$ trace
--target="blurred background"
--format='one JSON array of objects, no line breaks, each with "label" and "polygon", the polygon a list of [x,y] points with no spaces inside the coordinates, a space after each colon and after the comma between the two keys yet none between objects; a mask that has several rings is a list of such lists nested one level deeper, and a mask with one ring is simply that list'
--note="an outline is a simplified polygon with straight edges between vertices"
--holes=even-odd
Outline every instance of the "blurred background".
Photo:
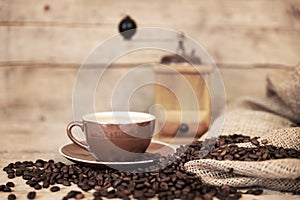
[{"label": "blurred background", "polygon": [[[34,134],[38,135],[49,134],[51,139],[55,140],[58,136],[62,135],[65,141],[65,125],[72,120],[72,93],[77,71],[81,63],[93,48],[110,37],[118,33],[118,24],[126,15],[130,15],[135,21],[139,28],[148,27],[158,27],[172,29],[181,32],[194,39],[205,48],[220,69],[225,85],[228,105],[243,96],[263,96],[265,92],[265,80],[268,70],[290,70],[300,62],[300,0],[256,0],[248,1],[226,0],[173,0],[146,1],[130,0],[125,1],[117,0],[63,0],[0,0],[0,133],[9,140],[14,140],[15,134],[26,142],[26,134]],[[140,55],[133,55],[119,60],[107,72],[105,82],[108,88],[100,93],[101,98],[100,107],[105,110],[109,103],[109,94],[114,81],[137,63],[160,62],[161,56],[166,53],[149,51]],[[145,99],[142,92],[135,103],[142,111],[144,103],[148,104],[154,100],[149,97]],[[140,78],[154,76],[154,72],[146,68],[141,70]],[[137,33],[128,43],[135,42],[145,42],[143,38],[139,38]],[[177,44],[177,38],[167,38],[164,42],[173,43],[175,48]],[[57,146],[63,142],[57,140]],[[109,50],[105,56],[109,57]]]}]

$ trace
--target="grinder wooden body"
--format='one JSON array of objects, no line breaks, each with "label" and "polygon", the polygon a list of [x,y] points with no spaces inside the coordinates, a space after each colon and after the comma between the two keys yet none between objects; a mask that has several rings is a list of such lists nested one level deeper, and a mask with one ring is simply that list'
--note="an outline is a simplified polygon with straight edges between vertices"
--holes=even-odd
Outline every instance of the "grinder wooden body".
[{"label": "grinder wooden body", "polygon": [[[155,103],[164,108],[164,117],[160,117],[160,113],[156,113],[157,119],[157,131],[156,138],[160,140],[169,140],[177,137],[199,137],[208,129],[210,122],[210,101],[209,88],[210,74],[212,70],[212,66],[201,65],[193,66],[188,63],[172,63],[166,67],[159,65],[154,67],[156,78],[156,83],[165,83],[165,85],[172,85],[173,91],[163,85],[157,84],[155,91]],[[179,79],[184,79],[187,83],[183,85]],[[188,85],[190,90],[194,92],[187,92],[187,85]],[[191,101],[192,99],[196,99],[196,101]],[[180,96],[180,101],[177,97]]]}]

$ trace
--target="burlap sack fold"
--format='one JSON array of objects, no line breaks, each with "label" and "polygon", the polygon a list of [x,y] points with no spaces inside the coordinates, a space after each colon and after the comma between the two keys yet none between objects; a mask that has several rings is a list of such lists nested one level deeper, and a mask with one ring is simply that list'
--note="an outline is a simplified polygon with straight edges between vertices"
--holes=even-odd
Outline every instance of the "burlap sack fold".
[{"label": "burlap sack fold", "polygon": [[[239,166],[241,162],[242,164],[247,162],[236,161],[238,163],[231,163],[235,161],[218,161],[214,160],[216,163],[212,162],[212,168],[208,168],[207,164],[212,160],[209,159],[205,160],[199,160],[187,163],[186,166],[190,172],[196,173],[196,175],[200,176],[203,181],[209,184],[219,186],[225,185],[229,185],[235,187],[249,187],[256,186],[275,190],[286,191],[299,191],[300,185],[300,181],[296,179],[284,178],[263,178],[257,177],[247,176],[236,174],[232,174],[224,172],[224,169],[220,170],[215,169],[215,165],[223,166],[223,162],[230,162],[229,165],[231,168],[235,169],[235,166]],[[260,165],[256,166],[264,165],[271,166],[277,168],[275,163],[267,161],[262,161]],[[246,170],[250,166],[245,166]],[[202,161],[206,163],[203,165]],[[255,162],[254,165],[258,165]],[[300,165],[297,162],[296,165]],[[259,171],[255,172],[259,174]]]},{"label": "burlap sack fold", "polygon": [[251,97],[246,97],[243,101],[241,107],[247,108],[251,110],[258,110],[263,111],[281,116],[288,119],[294,123],[300,125],[300,67],[300,63],[294,70],[288,71],[274,71],[270,72],[267,78],[267,94],[265,98],[261,98],[259,99]]},{"label": "burlap sack fold", "polygon": [[[300,159],[283,159],[263,161],[258,162],[256,161],[240,162],[242,161],[223,161],[208,159],[196,160],[195,163],[202,168],[209,169],[213,169],[217,171],[225,171],[225,177],[241,176],[257,178],[262,178],[294,179],[300,176]],[[190,167],[191,170],[194,166],[194,171],[197,171],[198,167],[195,168],[195,165],[191,166],[188,163],[186,166]],[[210,172],[206,171],[207,175],[215,172]],[[220,177],[223,175],[218,172],[218,176]],[[228,172],[233,169],[233,174]]]},{"label": "burlap sack fold", "polygon": [[[260,139],[267,139],[269,144],[280,147],[289,148],[300,150],[300,65],[291,72],[272,73],[267,80],[267,97],[262,99],[247,98],[238,109],[232,111],[227,113],[221,135],[239,134],[262,137]],[[271,189],[287,191],[300,191],[300,159],[282,159],[262,161],[222,161],[207,159],[201,159],[186,163],[185,167],[187,171],[192,172],[199,176],[205,182],[214,185],[229,185],[237,187],[243,187],[258,186]],[[239,146],[252,147],[251,143],[240,143]]]}]

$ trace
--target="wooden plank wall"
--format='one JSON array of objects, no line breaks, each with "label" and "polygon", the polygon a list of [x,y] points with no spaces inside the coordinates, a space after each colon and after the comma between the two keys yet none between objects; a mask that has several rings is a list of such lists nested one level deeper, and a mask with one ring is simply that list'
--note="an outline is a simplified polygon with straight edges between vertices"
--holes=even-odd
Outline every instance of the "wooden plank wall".
[{"label": "wooden plank wall", "polygon": [[113,0],[108,1],[102,0],[92,0],[88,1],[82,0],[55,0],[51,1],[45,0],[1,0],[0,34],[2,47],[0,61],[12,61],[16,60],[54,62],[73,62],[80,63],[92,48],[114,34],[117,34],[117,25],[122,17],[129,13],[137,22],[139,27],[157,27],[168,28],[183,31],[204,46],[213,59],[219,62],[242,63],[271,63],[294,64],[299,62],[299,32],[300,28],[299,11],[300,4],[298,0],[264,0],[242,1],[230,0],[200,1],[194,0],[190,1],[178,0],[173,1],[163,0],[151,2],[132,0],[127,1]]},{"label": "wooden plank wall", "polygon": [[[239,97],[246,95],[263,96],[266,72],[272,67],[288,69],[300,62],[300,0],[256,0],[248,1],[226,0],[193,0],[189,1],[181,0],[168,1],[168,0],[151,1],[127,0],[129,1],[113,0],[108,1],[102,0],[50,0],[0,0],[0,119],[6,122],[1,124],[0,130],[12,132],[41,131],[46,127],[52,132],[62,132],[66,123],[72,119],[72,89],[77,70],[83,60],[94,47],[112,35],[117,34],[117,26],[120,20],[127,14],[131,15],[137,22],[139,27],[159,27],[183,31],[202,45],[207,51],[214,61],[218,62],[225,83],[228,101],[232,101]],[[130,56],[122,61],[129,63],[144,62],[159,62],[161,52],[153,52],[140,55]],[[126,69],[110,69],[107,76],[107,80],[119,77],[126,73]],[[106,93],[102,94],[104,99],[109,97],[109,90],[112,84],[108,83]],[[140,93],[137,104],[142,108],[142,101],[144,93]],[[150,69],[142,69],[145,76],[153,75]],[[142,42],[143,38],[137,35],[132,41]],[[177,42],[175,38],[161,42]],[[104,108],[109,103],[104,102]],[[111,51],[107,51],[107,58]],[[151,103],[150,99],[147,104]]]}]

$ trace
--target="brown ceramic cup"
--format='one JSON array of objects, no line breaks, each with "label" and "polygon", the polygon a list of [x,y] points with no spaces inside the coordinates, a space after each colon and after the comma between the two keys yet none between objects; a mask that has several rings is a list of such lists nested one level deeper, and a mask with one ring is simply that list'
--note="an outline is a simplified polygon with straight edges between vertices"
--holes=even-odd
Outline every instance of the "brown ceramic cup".
[{"label": "brown ceramic cup", "polygon": [[[151,141],[153,135],[155,123],[155,116],[147,113],[135,112],[125,112],[121,111],[119,112],[102,112],[90,114],[83,116],[83,120],[79,122],[80,121],[71,122],[67,127],[67,134],[71,141],[80,147],[90,151],[93,156],[98,160],[103,161],[131,161],[146,151]],[[72,129],[77,126],[81,128],[85,135],[86,141],[80,141],[73,136]]]}]

